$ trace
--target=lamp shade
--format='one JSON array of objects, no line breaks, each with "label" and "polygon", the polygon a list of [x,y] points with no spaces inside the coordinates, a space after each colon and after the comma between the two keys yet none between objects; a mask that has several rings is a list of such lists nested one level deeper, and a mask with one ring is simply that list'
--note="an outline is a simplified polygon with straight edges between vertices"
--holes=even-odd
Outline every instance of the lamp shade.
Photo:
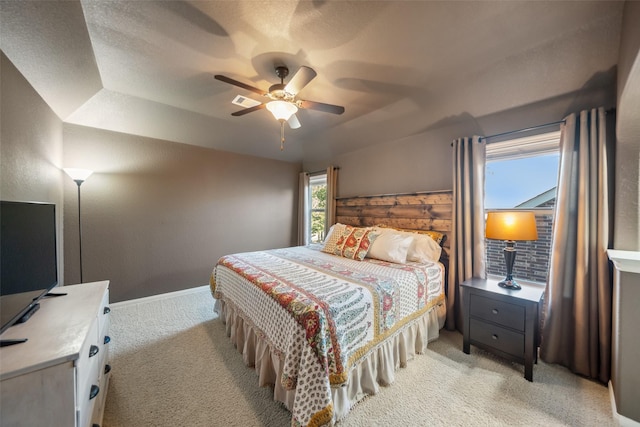
[{"label": "lamp shade", "polygon": [[487,213],[485,234],[486,238],[499,240],[522,241],[537,240],[537,229],[535,215],[532,211],[497,211]]},{"label": "lamp shade", "polygon": [[94,172],[91,170],[75,168],[64,168],[63,170],[75,181],[84,181]]},{"label": "lamp shade", "polygon": [[277,100],[278,101],[272,101],[266,104],[266,108],[272,113],[277,120],[288,120],[291,116],[297,112],[298,108],[293,104],[289,102]]}]

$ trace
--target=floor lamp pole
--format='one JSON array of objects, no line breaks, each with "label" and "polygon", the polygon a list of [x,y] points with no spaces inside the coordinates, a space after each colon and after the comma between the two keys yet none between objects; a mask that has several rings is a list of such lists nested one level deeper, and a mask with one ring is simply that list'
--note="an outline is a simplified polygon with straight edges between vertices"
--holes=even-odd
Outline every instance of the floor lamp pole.
[{"label": "floor lamp pole", "polygon": [[70,168],[64,168],[63,170],[70,176],[77,185],[78,217],[79,246],[79,259],[80,283],[83,283],[83,273],[82,250],[82,235],[81,212],[81,184],[94,172],[86,169]]},{"label": "floor lamp pole", "polygon": [[78,220],[79,242],[79,253],[80,283],[83,283],[83,273],[82,250],[82,237],[81,214],[81,188],[80,190],[81,184],[85,181],[77,179],[78,180],[73,180],[77,183],[78,204]]}]

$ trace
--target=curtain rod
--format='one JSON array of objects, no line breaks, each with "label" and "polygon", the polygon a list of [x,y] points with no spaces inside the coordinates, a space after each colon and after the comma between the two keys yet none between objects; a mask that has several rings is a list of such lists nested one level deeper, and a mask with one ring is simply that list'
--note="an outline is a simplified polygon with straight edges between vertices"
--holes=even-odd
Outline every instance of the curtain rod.
[{"label": "curtain rod", "polygon": [[[320,170],[312,172],[305,172],[308,176],[317,175],[321,174],[326,173],[326,169],[321,169],[323,170]],[[340,168],[335,166],[334,165],[333,170],[339,170]]]},{"label": "curtain rod", "polygon": [[493,138],[517,133],[521,133],[538,129],[556,125],[567,122],[564,120],[559,120],[561,121],[552,122],[521,129],[510,131],[478,138],[481,140],[486,140],[490,138]]},{"label": "curtain rod", "polygon": [[[562,120],[548,123],[517,130],[505,132],[484,137],[480,137],[480,140],[484,140],[501,136],[504,136],[517,133],[521,133],[534,130],[541,128],[557,125],[566,122],[566,120]],[[605,111],[606,114],[615,113],[616,111],[615,107],[609,109]]]},{"label": "curtain rod", "polygon": [[415,192],[399,193],[390,193],[370,195],[362,195],[348,196],[336,197],[336,200],[341,200],[359,198],[372,198],[394,196],[414,196],[427,195],[439,193],[450,193],[453,191],[449,189],[450,190],[431,190]]}]

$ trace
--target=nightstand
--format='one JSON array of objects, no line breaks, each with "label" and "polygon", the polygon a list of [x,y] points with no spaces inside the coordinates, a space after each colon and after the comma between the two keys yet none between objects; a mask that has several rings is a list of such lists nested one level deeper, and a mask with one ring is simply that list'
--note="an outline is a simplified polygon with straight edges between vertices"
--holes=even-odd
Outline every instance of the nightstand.
[{"label": "nightstand", "polygon": [[463,311],[463,352],[469,354],[471,344],[502,357],[524,364],[525,370],[524,378],[532,382],[533,370],[533,362],[537,363],[537,350],[539,343],[539,313],[541,306],[540,302],[544,292],[544,286],[518,281],[522,286],[522,290],[510,290],[498,286],[499,279],[483,279],[473,278],[462,282],[461,287],[461,299]]}]

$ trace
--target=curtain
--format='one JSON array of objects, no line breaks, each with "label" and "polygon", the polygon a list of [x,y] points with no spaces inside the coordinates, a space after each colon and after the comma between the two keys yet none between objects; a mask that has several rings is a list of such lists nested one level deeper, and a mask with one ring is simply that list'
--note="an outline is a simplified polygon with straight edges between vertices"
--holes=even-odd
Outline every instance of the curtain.
[{"label": "curtain", "polygon": [[335,224],[336,218],[336,206],[337,188],[338,168],[333,166],[327,167],[326,176],[326,186],[327,190],[326,197],[326,206],[325,229],[325,233],[327,233],[332,225]]},{"label": "curtain", "polygon": [[486,144],[478,135],[471,138],[461,138],[453,141],[453,223],[451,236],[449,270],[447,293],[447,316],[446,323],[447,329],[456,329],[461,330],[463,324],[459,287],[460,283],[472,277],[486,278],[485,265],[484,211],[484,195]]},{"label": "curtain", "polygon": [[606,136],[606,117],[603,107],[569,115],[561,127],[560,152],[560,162],[549,278],[545,292],[541,347],[541,358],[547,362],[564,365],[574,372],[607,383],[610,377],[612,304],[612,276],[606,251],[610,244],[610,229],[609,218],[612,213],[612,199],[609,189],[613,181],[609,165],[612,150]]},{"label": "curtain", "polygon": [[310,238],[309,233],[310,227],[309,223],[310,219],[308,214],[310,206],[309,205],[310,201],[309,192],[309,174],[306,172],[301,172],[299,176],[298,224],[298,245],[302,246],[310,244]]}]

